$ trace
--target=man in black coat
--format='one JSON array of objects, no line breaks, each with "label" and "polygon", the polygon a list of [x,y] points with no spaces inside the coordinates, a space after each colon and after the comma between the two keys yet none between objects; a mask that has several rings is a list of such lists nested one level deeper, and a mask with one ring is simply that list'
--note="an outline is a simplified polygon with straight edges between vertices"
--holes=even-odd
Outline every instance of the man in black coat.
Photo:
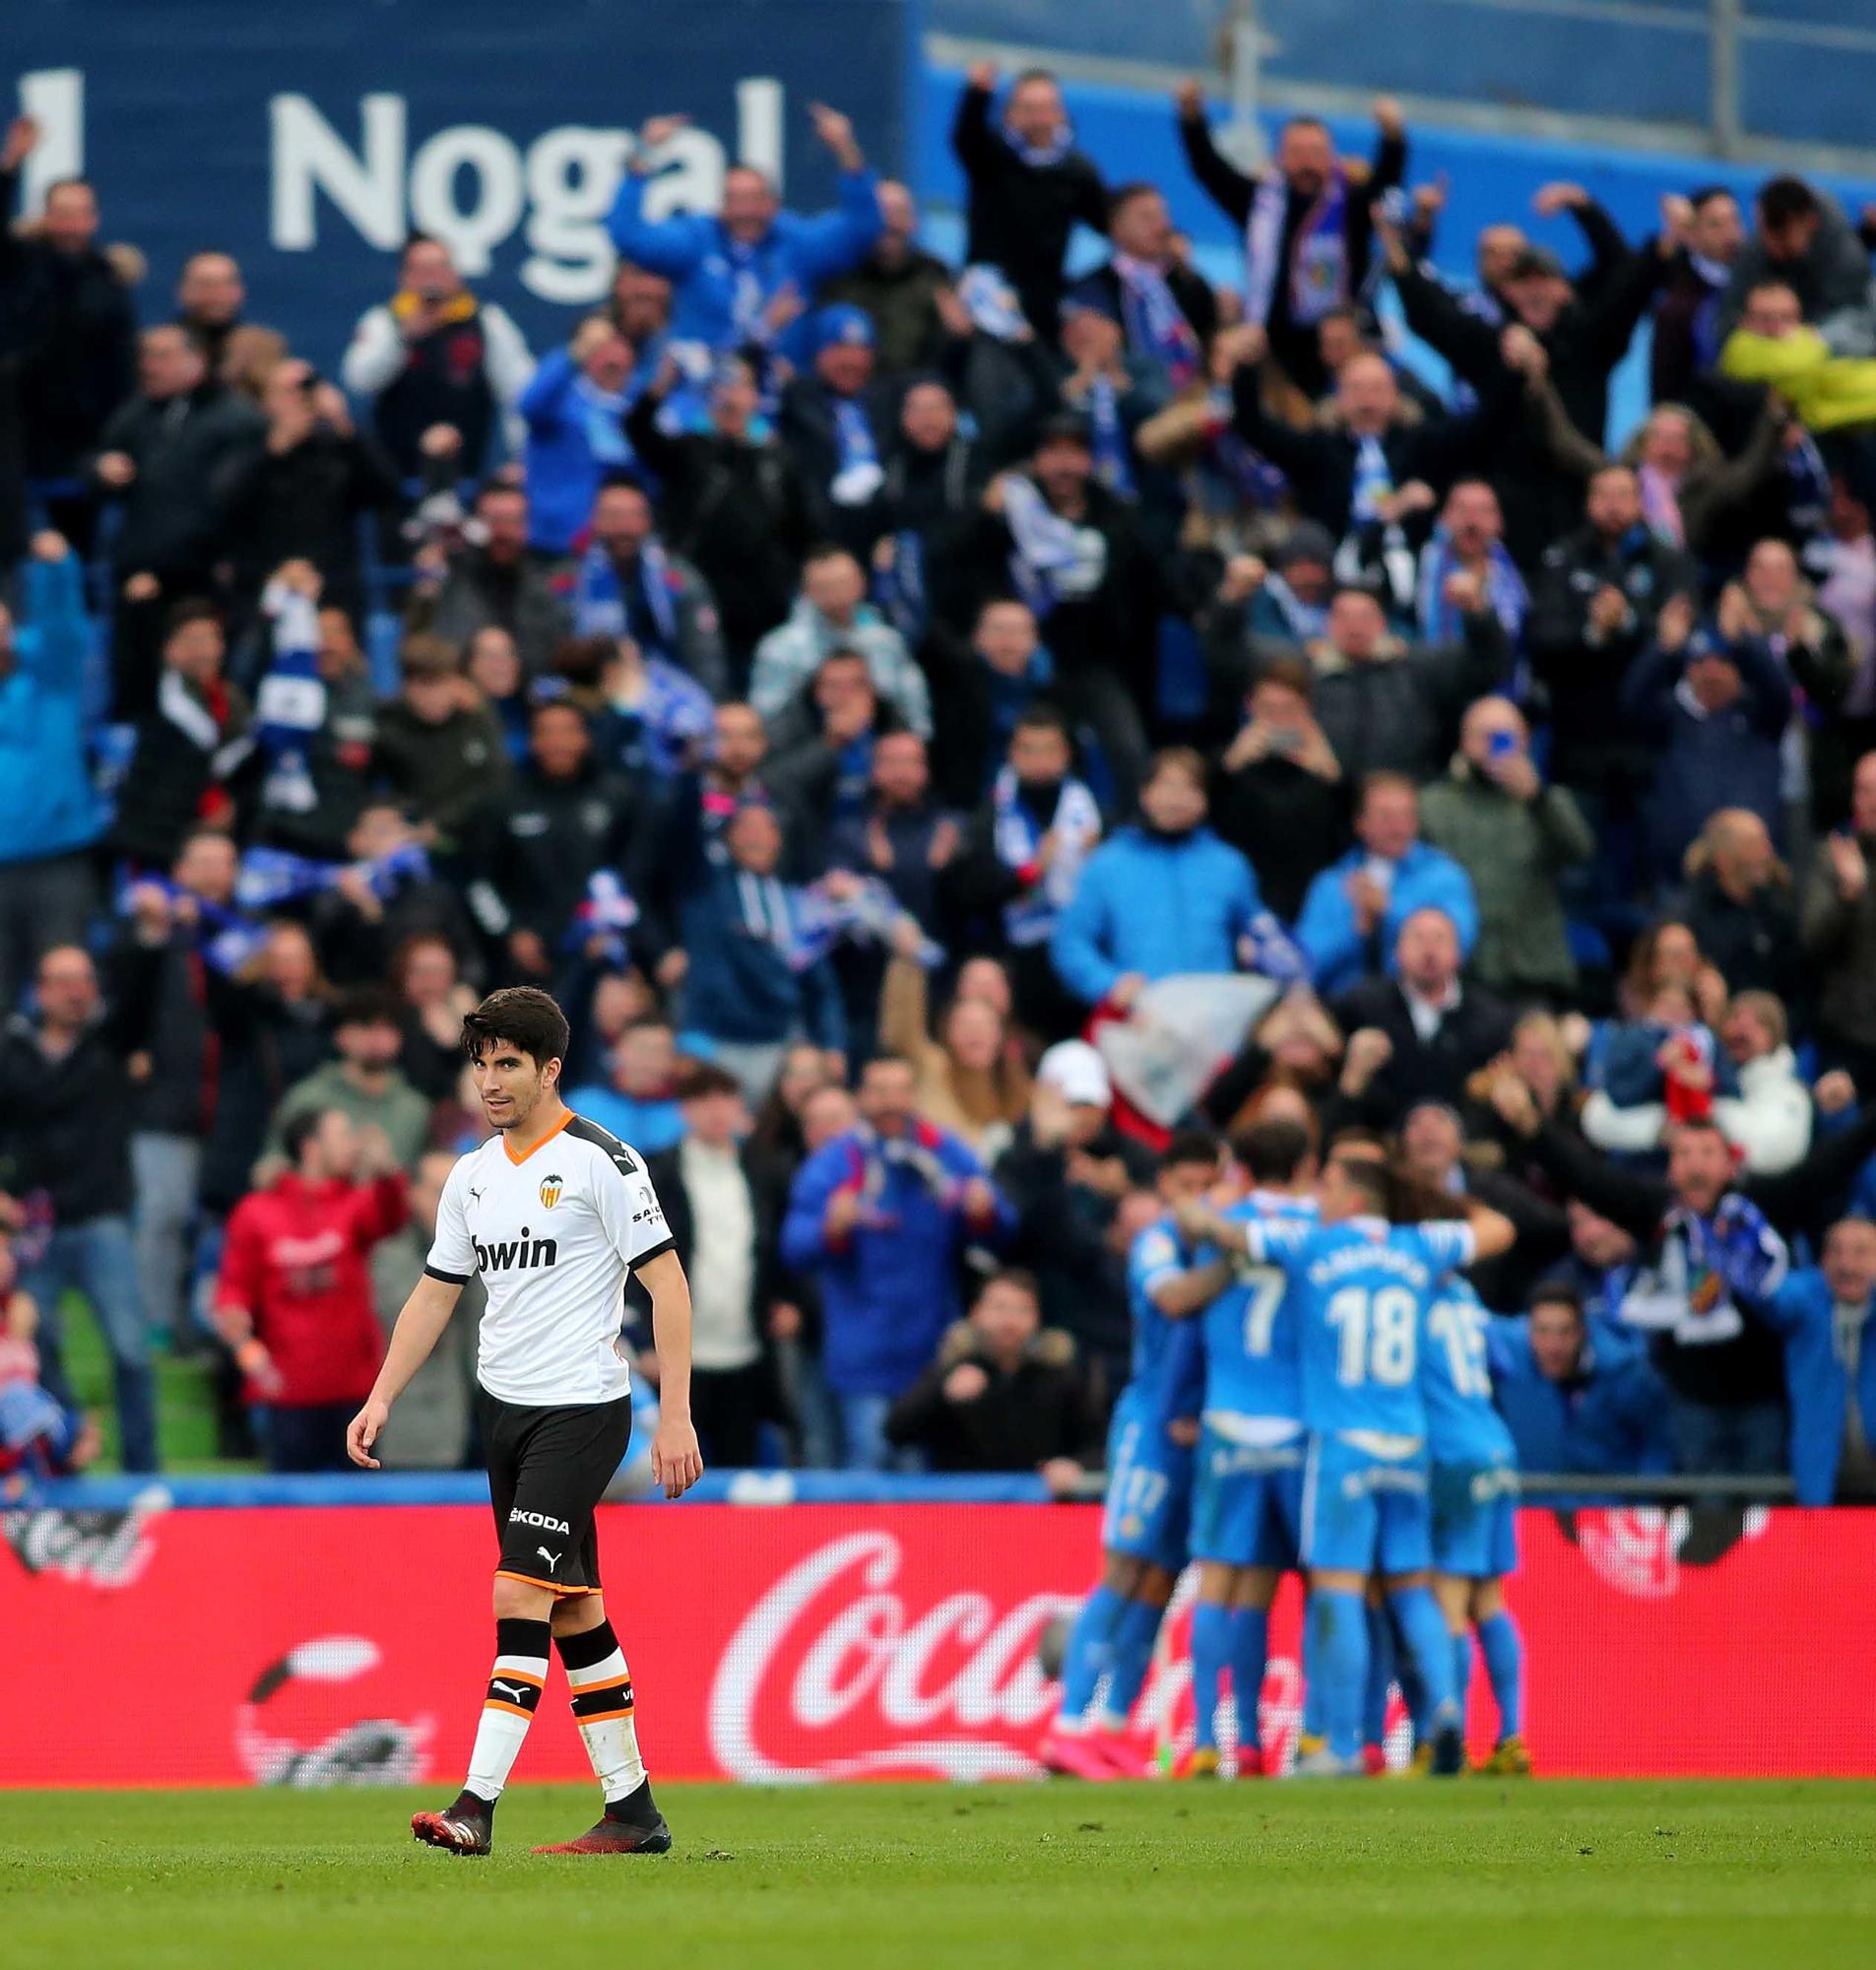
[{"label": "man in black coat", "polygon": [[1101,1456],[1099,1422],[1067,1333],[1042,1327],[1038,1287],[1033,1275],[1011,1269],[996,1274],[981,1285],[968,1317],[947,1331],[933,1366],[893,1404],[884,1426],[889,1442],[923,1451],[932,1470],[946,1473],[1036,1472],[1056,1495],[1069,1495]]},{"label": "man in black coat", "polygon": [[1445,912],[1428,907],[1408,915],[1397,937],[1391,977],[1367,979],[1342,996],[1333,1009],[1349,1038],[1336,1093],[1330,1100],[1326,1128],[1351,1123],[1392,1130],[1416,1104],[1432,1101],[1456,1109],[1463,1099],[1466,1079],[1509,1046],[1514,1021],[1508,1010],[1490,995],[1461,983],[1458,933]]},{"label": "man in black coat", "polygon": [[1129,362],[1150,365],[1160,373],[1164,386],[1181,387],[1202,373],[1203,358],[1218,324],[1217,300],[1208,283],[1173,253],[1174,228],[1165,197],[1155,185],[1133,182],[1116,188],[1109,197],[1109,230],[1114,250],[1110,258],[1070,288],[1067,302],[1092,307],[1122,324]]},{"label": "man in black coat", "polygon": [[[67,178],[48,187],[37,232],[20,248],[18,305],[29,305],[39,327],[21,377],[26,470],[32,479],[65,483],[82,477],[108,417],[134,386],[136,322],[130,292],[109,257],[97,244],[99,218],[95,189],[83,178]],[[40,139],[36,124],[23,117],[12,125],[0,163],[0,213],[12,214],[16,173]],[[91,502],[79,489],[67,489],[50,506],[50,522],[85,553],[92,538]]]},{"label": "man in black coat", "polygon": [[[1357,302],[1366,280],[1373,238],[1372,203],[1402,181],[1408,145],[1398,104],[1390,98],[1377,98],[1373,108],[1380,141],[1371,165],[1336,158],[1327,127],[1315,117],[1297,116],[1285,124],[1271,170],[1261,176],[1247,175],[1222,157],[1211,140],[1200,85],[1188,81],[1176,95],[1181,142],[1194,177],[1252,246],[1250,319],[1267,331],[1271,352],[1291,382],[1314,401],[1328,382],[1318,342],[1318,325],[1325,314]],[[1277,224],[1266,230],[1259,217],[1260,205],[1274,212]]]},{"label": "man in black coat", "polygon": [[1103,232],[1107,225],[1107,196],[1098,167],[1075,148],[1058,82],[1047,70],[1029,69],[1015,76],[1005,104],[1002,130],[993,127],[991,110],[999,74],[994,64],[982,61],[972,68],[951,130],[952,149],[968,182],[966,261],[1000,267],[1014,288],[1026,320],[1040,341],[1054,343],[1063,289],[1063,265],[1070,235],[1077,222]]},{"label": "man in black coat", "polygon": [[891,430],[890,392],[875,380],[874,334],[871,319],[858,305],[840,304],[822,309],[811,326],[812,371],[793,377],[783,390],[777,424],[778,436],[816,497],[817,531],[863,558],[872,542],[871,506],[883,484],[881,458]]},{"label": "man in black coat", "polygon": [[866,514],[869,557],[884,562],[880,606],[889,621],[915,652],[932,631],[964,634],[971,621],[980,583],[970,558],[986,473],[984,446],[960,431],[957,403],[946,383],[924,376],[908,386],[899,409],[896,430],[887,438],[882,460],[884,477]]}]

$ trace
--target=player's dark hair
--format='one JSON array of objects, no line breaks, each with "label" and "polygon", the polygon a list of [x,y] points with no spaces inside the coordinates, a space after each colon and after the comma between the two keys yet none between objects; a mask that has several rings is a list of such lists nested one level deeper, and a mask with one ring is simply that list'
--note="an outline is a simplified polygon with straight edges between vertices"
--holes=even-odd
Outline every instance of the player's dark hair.
[{"label": "player's dark hair", "polygon": [[1780,175],[1768,180],[1759,192],[1758,203],[1762,226],[1767,229],[1779,229],[1816,213],[1820,210],[1817,195],[1804,180],[1793,175]]},{"label": "player's dark hair", "polygon": [[565,1061],[571,1037],[566,1017],[551,996],[537,987],[520,986],[499,989],[487,995],[463,1021],[463,1046],[470,1059],[478,1061],[485,1050],[503,1041],[545,1067],[549,1061]]},{"label": "player's dark hair", "polygon": [[1165,1171],[1181,1166],[1199,1164],[1215,1167],[1219,1156],[1219,1140],[1208,1131],[1197,1129],[1184,1129],[1173,1135],[1161,1156],[1159,1168]]},{"label": "player's dark hair", "polygon": [[336,1111],[326,1107],[314,1106],[291,1114],[281,1126],[281,1140],[283,1151],[291,1164],[297,1168],[302,1159],[306,1146],[317,1136],[328,1114]]},{"label": "player's dark hair", "polygon": [[398,1024],[398,1008],[389,991],[379,986],[360,986],[348,989],[336,995],[333,1003],[332,1023],[334,1030],[350,1025]]},{"label": "player's dark hair", "polygon": [[1280,1116],[1255,1122],[1232,1139],[1233,1153],[1256,1183],[1285,1183],[1293,1181],[1314,1148],[1308,1129],[1298,1120]]},{"label": "player's dark hair", "polygon": [[1533,1311],[1538,1307],[1560,1305],[1569,1307],[1581,1326],[1585,1322],[1585,1308],[1583,1296],[1576,1286],[1564,1280],[1551,1280],[1539,1282],[1529,1295],[1528,1310]]}]

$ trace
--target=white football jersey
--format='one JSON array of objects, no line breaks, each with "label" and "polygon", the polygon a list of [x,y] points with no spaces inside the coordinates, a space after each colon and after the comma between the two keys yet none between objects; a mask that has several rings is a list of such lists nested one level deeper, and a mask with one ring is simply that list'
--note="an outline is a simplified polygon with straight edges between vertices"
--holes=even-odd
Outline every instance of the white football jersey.
[{"label": "white football jersey", "polygon": [[630,1369],[619,1343],[624,1282],[632,1269],[672,1248],[674,1241],[641,1158],[607,1131],[570,1112],[560,1128],[518,1159],[501,1133],[458,1160],[443,1190],[426,1273],[454,1284],[480,1274],[487,1295],[479,1335],[478,1380],[491,1397],[530,1408],[609,1403],[630,1392]]}]

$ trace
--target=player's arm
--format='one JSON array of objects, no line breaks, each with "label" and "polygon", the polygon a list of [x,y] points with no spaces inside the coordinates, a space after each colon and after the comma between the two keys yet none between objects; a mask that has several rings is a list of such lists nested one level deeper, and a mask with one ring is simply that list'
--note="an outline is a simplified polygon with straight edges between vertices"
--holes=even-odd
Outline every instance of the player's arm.
[{"label": "player's arm", "polygon": [[654,1344],[658,1359],[660,1418],[651,1449],[652,1475],[670,1499],[679,1497],[701,1478],[703,1465],[689,1407],[691,1360],[691,1303],[687,1280],[675,1249],[668,1248],[636,1268],[635,1276],[651,1297]]},{"label": "player's arm", "polygon": [[371,1393],[348,1428],[347,1446],[352,1462],[367,1469],[379,1469],[378,1460],[368,1455],[387,1418],[392,1406],[432,1351],[453,1313],[466,1280],[441,1278],[426,1270],[406,1301],[394,1329],[388,1348]]},{"label": "player's arm", "polygon": [[1510,1251],[1517,1240],[1517,1230],[1512,1218],[1470,1197],[1463,1200],[1466,1214],[1466,1225],[1470,1232],[1473,1246],[1473,1259],[1460,1263],[1469,1263],[1496,1258]]},{"label": "player's arm", "polygon": [[1148,1287],[1148,1295],[1161,1313],[1173,1320],[1189,1318],[1200,1312],[1231,1284],[1234,1265],[1232,1258],[1222,1253],[1188,1269],[1170,1273]]}]

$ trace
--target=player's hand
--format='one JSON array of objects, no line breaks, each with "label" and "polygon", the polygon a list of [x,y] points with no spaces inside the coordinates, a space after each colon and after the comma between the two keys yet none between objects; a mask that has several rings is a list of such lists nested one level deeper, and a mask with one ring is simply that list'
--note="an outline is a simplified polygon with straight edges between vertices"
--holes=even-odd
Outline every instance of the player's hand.
[{"label": "player's hand", "polygon": [[389,1405],[374,1397],[367,1400],[347,1428],[347,1451],[352,1463],[372,1471],[381,1468],[378,1460],[369,1454],[388,1418]]},{"label": "player's hand", "polygon": [[688,1419],[661,1413],[651,1450],[651,1463],[654,1481],[661,1485],[668,1500],[679,1497],[699,1479],[703,1471],[703,1462],[694,1427]]}]

